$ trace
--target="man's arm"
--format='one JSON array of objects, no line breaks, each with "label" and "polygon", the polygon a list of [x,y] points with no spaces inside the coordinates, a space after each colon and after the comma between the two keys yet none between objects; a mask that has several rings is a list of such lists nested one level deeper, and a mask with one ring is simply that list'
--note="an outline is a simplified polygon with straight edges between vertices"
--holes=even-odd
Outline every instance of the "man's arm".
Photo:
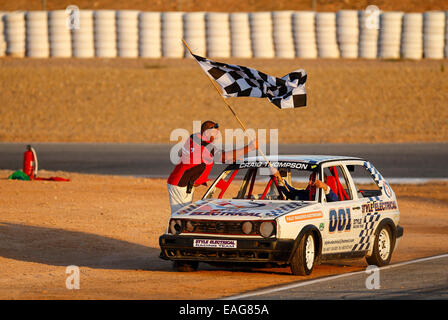
[{"label": "man's arm", "polygon": [[[285,195],[287,199],[292,200],[307,200],[308,198],[308,192],[304,190],[295,189],[295,188],[291,186],[284,180],[283,181],[284,185],[279,185],[279,188],[284,195]],[[277,179],[279,175],[278,176],[276,175]]]},{"label": "man's arm", "polygon": [[226,151],[221,151],[221,159],[222,163],[232,163],[240,159],[245,155],[250,152],[257,149],[258,147],[258,142],[259,141],[255,140],[250,143],[242,148],[238,149],[235,149],[231,151],[225,152]]},{"label": "man's arm", "polygon": [[337,195],[329,188],[330,189],[328,193],[326,193],[326,198],[327,202],[330,202],[339,201],[339,199]]},{"label": "man's arm", "polygon": [[322,188],[325,193],[327,202],[330,202],[339,201],[339,199],[338,197],[331,189],[327,184],[319,180],[316,180],[314,184],[314,186],[318,188]]}]

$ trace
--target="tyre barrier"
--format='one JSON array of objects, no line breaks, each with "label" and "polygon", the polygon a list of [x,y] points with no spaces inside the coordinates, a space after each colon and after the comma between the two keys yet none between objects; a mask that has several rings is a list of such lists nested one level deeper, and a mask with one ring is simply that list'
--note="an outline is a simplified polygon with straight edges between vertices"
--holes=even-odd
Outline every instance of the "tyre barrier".
[{"label": "tyre barrier", "polygon": [[273,34],[273,38],[275,53],[275,57],[282,58],[295,58],[295,53],[293,37],[292,28],[292,17],[293,11],[272,11]]},{"label": "tyre barrier", "polygon": [[400,52],[401,30],[402,24],[403,12],[384,12],[381,16],[380,23],[379,46],[379,57],[386,59],[396,59],[400,58]]},{"label": "tyre barrier", "polygon": [[447,59],[448,57],[448,11],[446,11],[445,20],[445,42],[444,55]]},{"label": "tyre barrier", "polygon": [[3,21],[5,13],[4,12],[0,12],[0,57],[1,57],[5,56],[6,52],[6,41],[4,35],[5,30],[4,29],[4,25]]},{"label": "tyre barrier", "polygon": [[341,10],[336,13],[337,37],[338,44],[341,58],[358,58],[358,40],[359,36],[358,17],[358,12],[355,10]]},{"label": "tyre barrier", "polygon": [[336,13],[332,12],[317,12],[316,15],[316,39],[318,54],[319,57],[324,58],[339,58],[340,56],[337,42],[336,31]]},{"label": "tyre barrier", "polygon": [[[197,55],[221,58],[235,57],[240,58],[319,58],[410,59],[442,59],[448,57],[448,11],[429,11],[422,13],[405,13],[396,11],[382,12],[378,11],[374,17],[370,11],[342,10],[335,12],[294,11],[246,12],[227,13],[223,12],[144,12],[132,10],[83,10],[71,11],[67,10],[0,12],[0,56],[45,58],[50,57],[76,57],[80,58],[105,57],[181,58],[190,56],[181,41],[182,37]],[[78,18],[77,24],[69,24]]]},{"label": "tyre barrier", "polygon": [[401,39],[401,57],[408,59],[421,59],[423,54],[422,39],[422,35],[423,17],[421,13],[408,13],[403,15],[403,19]]},{"label": "tyre barrier", "polygon": [[72,51],[72,56],[79,58],[90,58],[95,57],[95,51],[94,28],[94,12],[91,10],[80,10],[79,13],[79,26],[71,29]]},{"label": "tyre barrier", "polygon": [[71,29],[67,26],[67,22],[70,17],[70,12],[63,10],[56,10],[54,11],[48,11],[48,29],[50,49],[50,57],[71,57],[72,55]]},{"label": "tyre barrier", "polygon": [[[183,37],[186,42],[194,53],[201,56],[206,56],[206,35],[205,16],[205,12],[188,12],[183,17]],[[188,50],[185,50],[184,57],[192,57]]]},{"label": "tyre barrier", "polygon": [[258,58],[274,58],[275,56],[274,46],[272,32],[272,21],[271,12],[254,12],[250,13],[250,17],[251,41],[252,47],[253,57]]},{"label": "tyre barrier", "polygon": [[135,58],[139,56],[139,49],[138,45],[139,35],[139,31],[138,27],[139,23],[139,11],[131,10],[121,10],[116,12],[116,26],[117,48],[117,57]]},{"label": "tyre barrier", "polygon": [[378,54],[378,47],[379,25],[379,20],[380,16],[378,12],[376,16],[372,17],[372,13],[364,11],[360,11],[358,15],[359,27],[358,53],[359,58],[369,59],[373,59],[377,58]]},{"label": "tyre barrier", "polygon": [[183,34],[183,12],[163,12],[161,15],[161,29],[162,51],[162,56],[170,58],[182,58],[184,55],[184,47],[181,41]]},{"label": "tyre barrier", "polygon": [[47,11],[30,11],[25,14],[26,28],[26,56],[36,58],[48,58],[50,54],[49,34],[47,30],[49,30]]},{"label": "tyre barrier", "polygon": [[292,18],[292,30],[296,57],[303,58],[317,58],[318,56],[316,43],[315,26],[315,12],[311,11],[299,11],[293,13]]},{"label": "tyre barrier", "polygon": [[444,56],[445,34],[445,28],[446,16],[445,12],[439,11],[430,11],[424,13],[423,34],[423,49],[425,58],[436,59],[442,59]]},{"label": "tyre barrier", "polygon": [[239,58],[252,58],[251,39],[251,35],[249,19],[249,13],[231,13],[229,16],[230,40],[231,46],[231,56]]},{"label": "tyre barrier", "polygon": [[158,58],[162,57],[161,40],[161,12],[141,12],[139,15],[139,56],[146,58]]},{"label": "tyre barrier", "polygon": [[206,35],[207,57],[213,57],[226,58],[231,56],[230,41],[229,13],[215,12],[211,12],[206,14]]},{"label": "tyre barrier", "polygon": [[26,33],[25,12],[16,11],[18,12],[6,13],[3,17],[4,28],[4,32],[6,43],[6,55],[14,57],[24,57],[26,49]]},{"label": "tyre barrier", "polygon": [[112,10],[99,10],[94,12],[94,38],[95,56],[103,58],[110,58],[117,57],[116,32],[116,11]]}]

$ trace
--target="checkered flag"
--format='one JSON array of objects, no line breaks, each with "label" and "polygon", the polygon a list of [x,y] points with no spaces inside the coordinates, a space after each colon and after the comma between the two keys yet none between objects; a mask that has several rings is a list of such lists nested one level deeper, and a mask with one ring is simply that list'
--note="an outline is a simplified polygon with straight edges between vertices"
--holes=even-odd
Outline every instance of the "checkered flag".
[{"label": "checkered flag", "polygon": [[293,108],[306,106],[306,99],[305,84],[307,77],[306,71],[302,69],[294,71],[281,78],[277,78],[247,67],[222,63],[213,61],[193,54],[193,56],[206,73],[221,86],[223,97],[248,97],[267,98],[280,109]]}]

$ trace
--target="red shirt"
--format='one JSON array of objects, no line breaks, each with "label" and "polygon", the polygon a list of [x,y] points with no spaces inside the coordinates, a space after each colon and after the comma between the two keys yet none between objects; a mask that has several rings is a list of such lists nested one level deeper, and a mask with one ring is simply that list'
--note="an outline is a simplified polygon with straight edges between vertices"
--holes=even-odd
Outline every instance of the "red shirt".
[{"label": "red shirt", "polygon": [[208,176],[214,163],[214,145],[203,137],[198,133],[189,136],[191,137],[186,142],[182,149],[181,161],[176,166],[168,178],[167,183],[173,185],[183,187],[189,184],[205,184],[208,180]]}]

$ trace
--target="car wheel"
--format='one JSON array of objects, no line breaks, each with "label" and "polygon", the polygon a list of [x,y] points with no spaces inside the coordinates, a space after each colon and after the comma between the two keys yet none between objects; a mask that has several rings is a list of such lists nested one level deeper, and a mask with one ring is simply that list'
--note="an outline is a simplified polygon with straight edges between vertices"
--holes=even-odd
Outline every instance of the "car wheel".
[{"label": "car wheel", "polygon": [[374,242],[374,246],[372,255],[366,258],[367,263],[370,265],[375,265],[379,267],[389,264],[390,262],[394,246],[395,240],[390,229],[386,224],[380,228],[376,234]]},{"label": "car wheel", "polygon": [[295,275],[310,275],[313,269],[316,259],[316,250],[315,239],[312,231],[307,231],[304,235],[300,240],[299,244],[292,258],[290,266],[291,272]]},{"label": "car wheel", "polygon": [[175,261],[174,260],[173,265],[174,270],[181,272],[193,272],[197,270],[198,268],[199,263],[196,261]]}]

